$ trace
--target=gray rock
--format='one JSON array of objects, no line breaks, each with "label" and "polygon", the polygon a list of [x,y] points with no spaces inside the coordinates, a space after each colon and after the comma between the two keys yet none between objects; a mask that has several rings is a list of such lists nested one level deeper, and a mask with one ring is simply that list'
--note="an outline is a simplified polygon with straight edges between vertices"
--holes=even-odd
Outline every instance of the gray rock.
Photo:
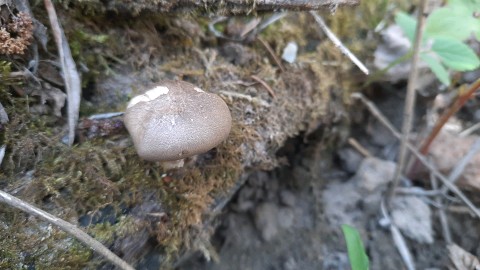
[{"label": "gray rock", "polygon": [[279,210],[276,204],[271,203],[269,202],[260,204],[255,210],[254,213],[254,222],[257,229],[260,233],[263,240],[268,241],[272,239],[278,233],[279,229],[278,214]]},{"label": "gray rock", "polygon": [[433,234],[431,218],[431,210],[427,204],[417,197],[413,196],[396,196],[392,202],[392,209],[391,216],[394,223],[406,236],[420,243],[425,243],[429,244],[433,243]]},{"label": "gray rock", "polygon": [[393,180],[396,164],[391,161],[387,161],[372,157],[364,159],[361,164],[359,169],[353,179],[359,187],[360,187],[368,193],[371,193],[380,188],[385,188],[388,183]]}]

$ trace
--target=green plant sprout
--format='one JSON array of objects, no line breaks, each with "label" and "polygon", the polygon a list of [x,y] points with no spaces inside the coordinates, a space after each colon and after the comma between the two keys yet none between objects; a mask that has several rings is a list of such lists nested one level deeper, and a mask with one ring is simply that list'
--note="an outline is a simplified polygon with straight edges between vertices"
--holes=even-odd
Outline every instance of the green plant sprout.
[{"label": "green plant sprout", "polygon": [[[422,41],[422,50],[420,53],[420,57],[428,66],[440,81],[447,86],[450,85],[450,78],[447,68],[453,70],[462,72],[474,70],[480,66],[480,61],[474,50],[473,50],[464,42],[473,35],[480,42],[480,20],[479,16],[480,8],[480,0],[449,0],[447,5],[432,12],[427,18],[425,27],[424,38]],[[405,34],[412,44],[414,39],[417,21],[406,13],[402,12],[397,12],[395,19],[396,24],[400,26]]]},{"label": "green plant sprout", "polygon": [[369,270],[369,259],[365,251],[359,232],[353,227],[346,224],[342,225],[342,229],[345,239],[347,246],[348,256],[350,261],[351,269],[354,270]]}]

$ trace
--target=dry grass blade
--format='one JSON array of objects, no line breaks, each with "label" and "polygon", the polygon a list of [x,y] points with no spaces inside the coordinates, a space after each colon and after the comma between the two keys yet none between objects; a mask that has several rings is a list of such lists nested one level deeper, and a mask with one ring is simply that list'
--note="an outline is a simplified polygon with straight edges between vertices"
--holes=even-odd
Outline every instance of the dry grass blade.
[{"label": "dry grass blade", "polygon": [[[459,188],[452,183],[442,174],[438,170],[435,166],[428,161],[426,157],[419,152],[414,146],[407,142],[406,147],[412,152],[421,163],[431,171],[434,176],[441,180],[442,183],[451,191],[459,197],[472,211],[480,219],[480,211],[466,196]],[[375,117],[398,139],[402,139],[402,136],[390,122],[376,107],[373,103],[366,98],[360,93],[352,93],[352,98],[358,99],[363,102],[372,114]]]},{"label": "dry grass blade", "polygon": [[79,113],[81,93],[81,81],[66,38],[64,33],[59,23],[53,3],[49,0],[44,0],[44,4],[46,8],[54,37],[58,50],[61,66],[67,94],[67,99],[68,103],[67,107],[68,115],[68,145],[72,146],[75,136],[75,128],[79,117]]},{"label": "dry grass blade", "polygon": [[64,231],[73,236],[77,239],[85,244],[101,255],[113,264],[123,270],[134,270],[134,268],[120,258],[99,242],[72,224],[65,221],[48,213],[13,196],[5,192],[0,191],[0,201],[25,212],[36,216],[44,220],[57,226]]},{"label": "dry grass blade", "polygon": [[382,201],[380,206],[382,215],[384,219],[388,222],[391,235],[396,248],[400,254],[405,265],[408,270],[415,270],[415,265],[411,253],[408,247],[407,243],[404,238],[400,231],[395,224],[393,224],[391,219],[385,206],[384,200]]}]

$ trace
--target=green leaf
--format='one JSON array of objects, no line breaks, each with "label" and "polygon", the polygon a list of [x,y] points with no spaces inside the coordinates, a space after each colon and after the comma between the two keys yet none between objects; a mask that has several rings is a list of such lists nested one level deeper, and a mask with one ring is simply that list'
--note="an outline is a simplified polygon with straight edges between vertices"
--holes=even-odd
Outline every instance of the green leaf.
[{"label": "green leaf", "polygon": [[342,225],[342,230],[346,241],[349,259],[352,270],[369,270],[369,260],[364,248],[359,232],[355,228],[348,225]]},{"label": "green leaf", "polygon": [[395,23],[400,26],[404,33],[409,39],[413,44],[413,42],[416,30],[416,24],[417,24],[416,20],[407,14],[403,12],[398,12],[395,17]]},{"label": "green leaf", "polygon": [[441,82],[445,85],[450,85],[450,80],[448,72],[442,64],[435,58],[425,53],[421,53],[423,54],[420,54],[420,58],[429,66],[432,71]]},{"label": "green leaf", "polygon": [[450,38],[438,37],[433,40],[432,50],[438,55],[443,63],[448,67],[455,70],[460,71],[467,71],[475,69],[480,66],[480,61],[478,57],[472,49],[465,44],[458,40]]},{"label": "green leaf", "polygon": [[473,13],[470,11],[460,7],[455,7],[447,6],[435,10],[427,19],[425,29],[425,35],[430,38],[439,37],[451,37],[463,41],[470,37],[471,34],[476,31],[480,24],[480,20],[473,17]]}]

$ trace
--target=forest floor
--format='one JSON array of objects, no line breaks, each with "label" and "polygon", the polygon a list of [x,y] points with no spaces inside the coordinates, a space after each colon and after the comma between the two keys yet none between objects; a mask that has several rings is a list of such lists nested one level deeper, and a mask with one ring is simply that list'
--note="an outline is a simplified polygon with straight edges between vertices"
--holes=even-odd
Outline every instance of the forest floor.
[{"label": "forest floor", "polygon": [[[271,13],[223,18],[211,18],[199,13],[160,15],[154,12],[131,13],[106,7],[104,1],[61,2],[56,10],[82,78],[79,119],[73,146],[66,145],[67,117],[65,88],[54,42],[45,42],[50,32],[40,31],[50,24],[42,5],[37,3],[31,7],[38,31],[23,55],[0,55],[0,70],[5,79],[0,82],[0,139],[5,151],[1,156],[0,189],[78,226],[138,269],[349,269],[349,260],[340,225],[349,224],[360,232],[373,269],[402,269],[403,262],[381,210],[382,201],[393,177],[399,142],[358,102],[351,98],[351,93],[363,91],[397,127],[401,127],[406,79],[396,81],[372,76],[372,82],[350,62],[327,37],[308,13],[292,12],[273,22]],[[232,113],[233,125],[229,138],[213,150],[188,160],[183,169],[167,170],[155,163],[143,161],[138,157],[120,116],[105,117],[105,113],[122,112],[130,98],[164,79],[185,80],[223,98]],[[56,227],[38,218],[2,205],[0,209],[0,269],[112,269],[111,265],[100,256]],[[427,194],[430,184],[422,174],[416,181],[404,180],[393,204],[392,219],[403,224],[401,228],[418,269],[442,269],[450,264],[449,252],[439,220],[439,209],[445,208]],[[321,13],[332,30],[359,57],[373,69],[374,52],[382,37],[373,28],[392,14],[383,1],[364,1],[357,7],[340,8]],[[449,193],[447,212],[453,242],[473,254],[480,254],[478,221]],[[433,93],[418,98],[416,131],[419,135],[435,98]],[[466,126],[478,120],[477,103],[472,101],[460,120]],[[284,49],[290,44],[299,47],[291,64],[283,59]],[[15,7],[2,5],[2,24],[12,19],[10,12],[19,15]],[[413,6],[407,1],[396,1],[397,8],[407,10]],[[425,81],[432,88],[438,87],[429,75]]]}]

